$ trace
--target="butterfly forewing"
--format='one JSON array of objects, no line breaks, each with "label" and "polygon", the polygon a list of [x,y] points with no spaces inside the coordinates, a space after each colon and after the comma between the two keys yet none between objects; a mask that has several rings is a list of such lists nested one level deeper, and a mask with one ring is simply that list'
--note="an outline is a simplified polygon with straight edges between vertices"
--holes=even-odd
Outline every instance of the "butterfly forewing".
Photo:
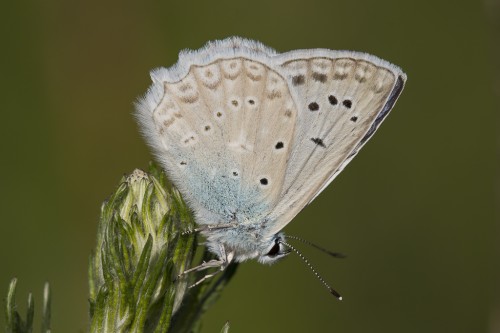
[{"label": "butterfly forewing", "polygon": [[286,78],[299,111],[294,139],[294,146],[290,156],[280,200],[270,215],[270,220],[275,221],[271,233],[279,231],[331,181],[359,149],[360,142],[367,134],[387,102],[398,78],[394,70],[369,61],[350,57],[334,58],[313,57],[306,59],[296,59],[287,61],[280,66],[283,74]]}]

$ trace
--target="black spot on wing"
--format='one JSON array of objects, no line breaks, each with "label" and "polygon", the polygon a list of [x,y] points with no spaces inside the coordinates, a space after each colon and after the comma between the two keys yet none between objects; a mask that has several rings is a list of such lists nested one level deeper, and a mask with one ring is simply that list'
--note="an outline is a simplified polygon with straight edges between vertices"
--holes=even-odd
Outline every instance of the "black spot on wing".
[{"label": "black spot on wing", "polygon": [[311,142],[312,141],[317,145],[323,148],[326,148],[326,146],[323,141],[322,139],[318,138],[311,138]]},{"label": "black spot on wing", "polygon": [[319,105],[317,104],[319,103],[313,102],[309,104],[308,107],[310,111],[318,111],[319,109]]},{"label": "black spot on wing", "polygon": [[330,95],[329,94],[328,99],[331,105],[337,105],[338,103],[338,101],[336,97],[332,95]]},{"label": "black spot on wing", "polygon": [[352,101],[350,100],[345,100],[341,103],[347,108],[351,108],[352,106]]}]

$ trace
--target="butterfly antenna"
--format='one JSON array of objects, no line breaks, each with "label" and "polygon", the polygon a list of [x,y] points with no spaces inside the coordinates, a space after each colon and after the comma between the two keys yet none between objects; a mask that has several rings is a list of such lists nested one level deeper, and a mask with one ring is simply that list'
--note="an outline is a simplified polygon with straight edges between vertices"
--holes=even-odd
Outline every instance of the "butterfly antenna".
[{"label": "butterfly antenna", "polygon": [[286,236],[287,239],[292,239],[296,240],[313,247],[333,257],[338,258],[346,258],[346,255],[343,254],[338,252],[334,252],[317,245],[311,242],[306,240],[299,237],[287,235]]},{"label": "butterfly antenna", "polygon": [[315,269],[310,263],[307,258],[305,258],[303,254],[294,247],[291,245],[285,242],[280,240],[279,242],[284,245],[286,246],[296,253],[304,262],[307,266],[314,274],[323,285],[328,289],[331,294],[335,296],[338,300],[342,300],[342,296],[335,290],[329,285],[326,282],[319,274]]}]

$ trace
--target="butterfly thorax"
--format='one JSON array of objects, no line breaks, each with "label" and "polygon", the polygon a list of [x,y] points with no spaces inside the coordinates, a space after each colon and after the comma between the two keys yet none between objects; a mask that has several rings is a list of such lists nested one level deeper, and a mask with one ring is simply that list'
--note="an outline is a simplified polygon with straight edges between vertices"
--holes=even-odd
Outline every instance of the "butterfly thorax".
[{"label": "butterfly thorax", "polygon": [[278,240],[284,240],[284,233],[272,234],[270,235],[264,223],[240,224],[230,224],[225,228],[218,225],[214,228],[209,228],[201,232],[207,238],[207,247],[215,254],[220,257],[223,256],[220,249],[221,245],[225,252],[231,254],[236,262],[240,262],[252,259],[257,259],[261,262],[268,263],[275,260],[267,260],[280,257],[280,251],[274,251],[269,258],[268,254],[276,245]]}]

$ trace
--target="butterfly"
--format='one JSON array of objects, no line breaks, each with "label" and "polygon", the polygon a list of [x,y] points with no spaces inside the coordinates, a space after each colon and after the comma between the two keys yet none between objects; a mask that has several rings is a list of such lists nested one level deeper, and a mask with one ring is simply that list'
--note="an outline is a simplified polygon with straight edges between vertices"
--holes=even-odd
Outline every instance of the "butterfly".
[{"label": "butterfly", "polygon": [[[262,263],[272,263],[287,255],[292,250],[298,253],[331,292],[340,299],[340,295],[325,283],[297,250],[288,243],[282,230],[295,216],[327,187],[372,136],[391,110],[403,89],[407,77],[400,68],[372,55],[358,52],[310,49],[279,53],[259,42],[232,36],[223,40],[208,42],[202,49],[181,51],[178,62],[170,68],[159,68],[151,72],[152,84],[145,96],[137,103],[136,114],[141,130],[157,159],[194,213],[198,231],[206,237],[208,249],[218,257],[183,273],[216,267],[221,271],[231,263],[254,259]],[[216,273],[205,276],[198,284]]]}]

